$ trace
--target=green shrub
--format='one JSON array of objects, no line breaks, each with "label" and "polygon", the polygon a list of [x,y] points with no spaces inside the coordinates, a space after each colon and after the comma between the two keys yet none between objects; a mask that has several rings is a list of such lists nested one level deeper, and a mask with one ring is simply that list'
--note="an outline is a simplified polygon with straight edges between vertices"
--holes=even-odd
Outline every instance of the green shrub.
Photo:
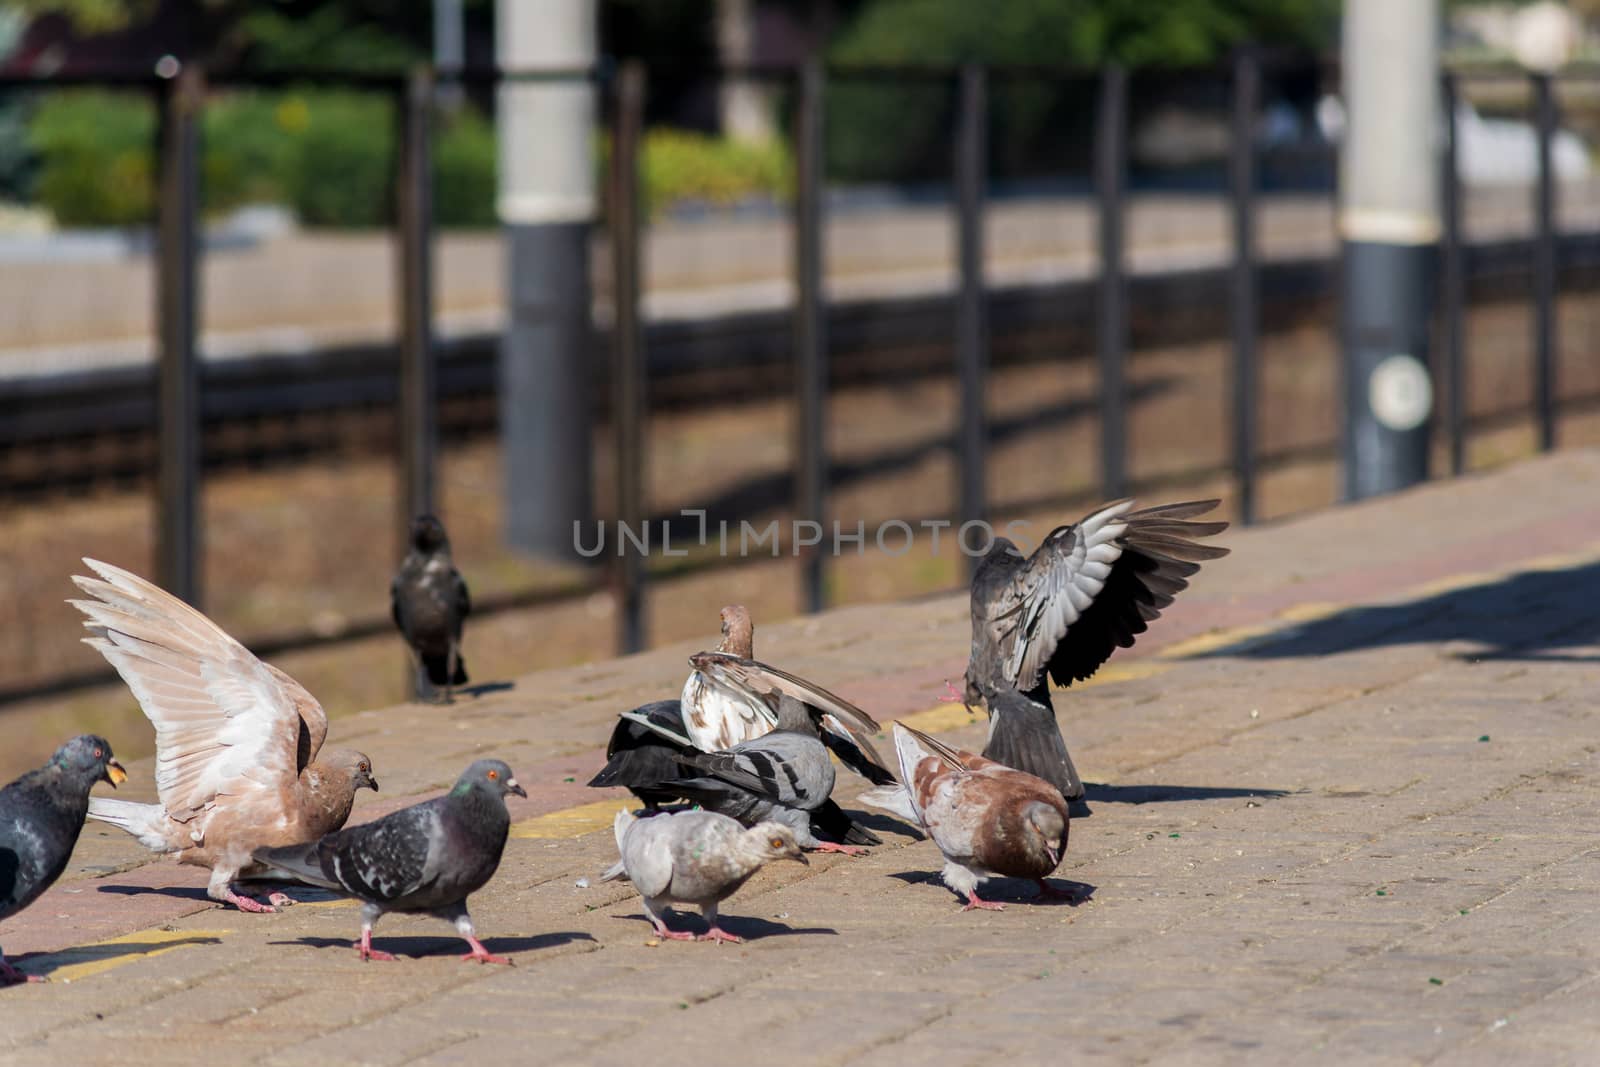
[{"label": "green shrub", "polygon": [[213,97],[204,113],[203,136],[203,196],[207,212],[218,213],[249,203],[286,203],[289,199],[289,179],[298,151],[298,139],[304,128],[306,104],[300,95],[242,92]]},{"label": "green shrub", "polygon": [[498,186],[496,142],[492,126],[476,111],[464,108],[445,120],[436,131],[434,149],[434,210],[437,223],[442,226],[491,227],[497,224],[496,198]]},{"label": "green shrub", "polygon": [[29,123],[28,144],[40,159],[33,195],[63,226],[123,226],[147,223],[154,217],[153,162],[155,119],[151,101],[133,94],[83,90],[55,92],[41,102]]},{"label": "green shrub", "polygon": [[309,226],[370,227],[385,225],[392,219],[392,178],[395,166],[395,113],[390,101],[381,95],[344,92],[305,94],[304,124],[298,136],[288,184],[291,204],[302,224]]},{"label": "green shrub", "polygon": [[781,140],[760,143],[718,138],[681,130],[657,129],[646,132],[642,153],[641,180],[647,209],[653,217],[670,205],[684,201],[698,201],[724,206],[753,195],[788,197],[792,184],[792,168],[788,148]]}]

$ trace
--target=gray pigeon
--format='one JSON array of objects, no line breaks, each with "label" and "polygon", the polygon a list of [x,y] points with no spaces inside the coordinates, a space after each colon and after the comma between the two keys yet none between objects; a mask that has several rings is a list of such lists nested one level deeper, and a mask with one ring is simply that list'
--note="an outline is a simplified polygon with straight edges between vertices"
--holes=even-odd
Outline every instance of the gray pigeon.
[{"label": "gray pigeon", "polygon": [[974,572],[971,588],[972,639],[963,700],[969,707],[984,702],[990,715],[989,739],[982,756],[1049,781],[1070,801],[1081,801],[1085,788],[1070,758],[1051,703],[1049,681],[1064,687],[1092,676],[1117,647],[1129,647],[1200,569],[1200,562],[1226,556],[1229,550],[1192,541],[1221,532],[1228,523],[1185,521],[1213,510],[1218,500],[1183,502],[1133,511],[1131,499],[1104,505],[1077,523],[1057,528],[1026,558],[1008,538],[997,538]]},{"label": "gray pigeon", "polygon": [[701,805],[706,810],[730,816],[748,828],[769,820],[789,826],[800,845],[807,850],[840,852],[850,855],[865,855],[865,848],[819,840],[812,832],[812,813],[828,804],[836,773],[827,747],[820,741],[817,726],[803,704],[787,694],[779,695],[776,730],[717,753],[683,752],[679,762],[702,772],[698,777],[674,779],[659,784],[660,789]]},{"label": "gray pigeon", "polygon": [[721,930],[717,924],[718,905],[742,886],[765,862],[786,859],[809,865],[790,828],[775,822],[763,822],[746,829],[730,817],[708,811],[663,812],[640,819],[624,809],[615,817],[614,828],[621,859],[601,877],[603,881],[624,878],[639,888],[646,911],[659,937],[677,940],[696,940],[696,934],[668,929],[663,918],[664,906],[673,902],[698,905],[709,927],[699,940],[739,942],[743,939]]},{"label": "gray pigeon", "polygon": [[[127,778],[106,740],[94,735],[80,735],[63,744],[44,767],[22,776],[0,790],[0,920],[26,908],[63,874],[87,816],[90,789],[100,780],[115,786]],[[0,985],[45,979],[24,974],[10,965],[0,951]]]},{"label": "gray pigeon", "polygon": [[505,795],[527,796],[504,761],[486,759],[473,762],[447,794],[397,811],[375,821],[329,834],[313,844],[258,850],[253,857],[284,876],[354,897],[361,901],[361,938],[357,945],[362,959],[393,960],[394,955],[371,948],[372,925],[386,912],[425,912],[454,923],[458,934],[472,947],[463,959],[509,964],[510,960],[493,955],[477,940],[465,899],[486,884],[497,870],[511,824]]},{"label": "gray pigeon", "polygon": [[453,565],[449,541],[443,525],[434,515],[421,515],[413,521],[410,533],[411,548],[391,583],[391,608],[394,621],[417,658],[416,693],[418,700],[435,701],[441,688],[445,704],[453,702],[453,688],[469,682],[460,649],[464,620],[472,608],[466,582]]}]

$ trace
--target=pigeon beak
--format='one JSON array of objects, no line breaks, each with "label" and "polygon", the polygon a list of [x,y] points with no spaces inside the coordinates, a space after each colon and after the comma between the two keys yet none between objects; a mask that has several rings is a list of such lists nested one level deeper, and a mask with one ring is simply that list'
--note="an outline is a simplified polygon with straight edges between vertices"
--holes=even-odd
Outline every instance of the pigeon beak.
[{"label": "pigeon beak", "polygon": [[506,788],[507,792],[523,798],[527,797],[526,790],[513,778],[509,778],[506,783]]},{"label": "pigeon beak", "polygon": [[1052,864],[1052,871],[1059,863],[1060,853],[1057,847],[1053,844],[1047,843],[1046,848]]},{"label": "pigeon beak", "polygon": [[115,788],[127,779],[127,772],[115,758],[108,759],[103,779]]},{"label": "pigeon beak", "polygon": [[379,784],[377,780],[369,775],[365,777],[365,786],[375,792],[379,792]]},{"label": "pigeon beak", "polygon": [[803,852],[797,852],[790,858],[803,865],[810,866],[809,860]]}]

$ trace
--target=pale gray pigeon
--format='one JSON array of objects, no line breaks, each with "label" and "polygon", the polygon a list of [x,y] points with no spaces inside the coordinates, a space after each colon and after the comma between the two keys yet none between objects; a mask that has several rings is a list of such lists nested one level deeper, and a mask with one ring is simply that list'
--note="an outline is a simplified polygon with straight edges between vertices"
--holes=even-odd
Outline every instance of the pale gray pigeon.
[{"label": "pale gray pigeon", "polygon": [[452,703],[454,688],[469,682],[461,651],[464,620],[472,609],[466,582],[453,564],[449,540],[442,522],[430,514],[416,517],[410,529],[410,548],[391,584],[391,609],[393,618],[417,660],[415,690],[418,700],[436,701],[442,693],[444,703]]},{"label": "pale gray pigeon", "polygon": [[1043,879],[1056,868],[1067,847],[1069,816],[1065,800],[1053,785],[1035,776],[951,747],[897,721],[893,726],[895,746],[905,785],[868,790],[860,800],[919,823],[945,856],[943,881],[966,900],[964,909],[1004,910],[1001,904],[980,899],[975,892],[980,881],[991,876],[1025,877],[1036,881],[1043,896],[1071,896],[1049,886]]},{"label": "pale gray pigeon", "polygon": [[1132,511],[1132,500],[1104,505],[1078,523],[1053,530],[1030,556],[1025,557],[1008,538],[997,538],[974,572],[971,588],[972,639],[963,700],[970,707],[984,702],[991,718],[984,756],[1047,780],[1071,802],[1084,796],[1084,786],[1068,752],[1051,703],[1049,681],[1064,687],[1092,676],[1117,647],[1129,647],[1200,568],[1199,562],[1225,556],[1229,549],[1199,544],[1190,539],[1220,533],[1228,523],[1184,521],[1213,510],[1218,500],[1186,502]]},{"label": "pale gray pigeon", "polygon": [[730,817],[708,811],[663,812],[640,819],[623,809],[613,823],[621,859],[601,877],[605,881],[625,877],[640,891],[646,912],[660,937],[677,940],[696,940],[696,934],[668,929],[663,915],[666,904],[675,903],[698,905],[709,927],[699,940],[739,942],[743,939],[724,931],[717,925],[718,905],[742,886],[766,862],[783,859],[809,864],[789,827],[775,822],[765,822],[746,828]]},{"label": "pale gray pigeon", "polygon": [[371,948],[372,925],[386,912],[425,912],[451,922],[472,951],[461,958],[505,964],[510,960],[493,955],[478,941],[466,906],[467,897],[485,885],[497,870],[511,825],[505,795],[527,796],[504,761],[488,759],[473,762],[447,794],[397,811],[375,821],[331,834],[312,844],[259,850],[254,859],[291,878],[351,896],[361,901],[361,940],[356,944],[362,959],[393,960],[394,955]]},{"label": "pale gray pigeon", "polygon": [[789,827],[802,848],[862,855],[865,848],[819,840],[812,832],[812,814],[827,805],[835,782],[835,771],[828,751],[819,738],[817,728],[805,706],[785,693],[778,698],[777,729],[720,753],[683,752],[678,759],[701,773],[696,777],[661,782],[658,788],[701,805],[704,809],[728,815],[747,827],[773,820]]},{"label": "pale gray pigeon", "polygon": [[[67,865],[86,818],[91,787],[99,781],[115,786],[127,778],[106,740],[95,735],[80,735],[63,744],[44,767],[26,774],[0,790],[0,920],[22,911],[60,877]],[[0,953],[0,985],[45,979],[17,971]]]}]

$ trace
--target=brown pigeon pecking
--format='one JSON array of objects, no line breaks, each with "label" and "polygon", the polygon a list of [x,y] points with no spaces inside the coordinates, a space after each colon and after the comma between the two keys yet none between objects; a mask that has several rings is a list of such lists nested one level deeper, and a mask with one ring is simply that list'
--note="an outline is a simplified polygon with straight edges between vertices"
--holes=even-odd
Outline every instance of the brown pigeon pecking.
[{"label": "brown pigeon pecking", "polygon": [[[180,862],[211,869],[208,896],[247,911],[273,911],[273,907],[234,892],[234,880],[255,873],[251,853],[260,848],[308,843],[344,826],[358,788],[378,789],[368,757],[358,752],[330,751],[318,760],[328,722],[321,705],[289,675],[263,662],[198,611],[140,577],[104,562],[83,560],[100,578],[74,576],[74,583],[93,599],[69,601],[87,616],[85,642],[100,651],[124,679],[156,731],[156,781],[159,805],[93,797],[87,815],[126,830],[152,851],[175,854]],[[273,903],[293,902],[274,893]]]},{"label": "brown pigeon pecking", "polygon": [[978,883],[990,876],[1019,877],[1036,881],[1043,895],[1062,896],[1043,880],[1057,867],[1067,847],[1069,816],[1064,798],[1049,782],[979,756],[952,748],[897,721],[892,726],[896,751],[905,785],[880,787],[862,794],[860,800],[921,824],[944,855],[943,881],[966,900],[965,909],[1003,910],[1003,904],[982,900],[975,894]]}]

